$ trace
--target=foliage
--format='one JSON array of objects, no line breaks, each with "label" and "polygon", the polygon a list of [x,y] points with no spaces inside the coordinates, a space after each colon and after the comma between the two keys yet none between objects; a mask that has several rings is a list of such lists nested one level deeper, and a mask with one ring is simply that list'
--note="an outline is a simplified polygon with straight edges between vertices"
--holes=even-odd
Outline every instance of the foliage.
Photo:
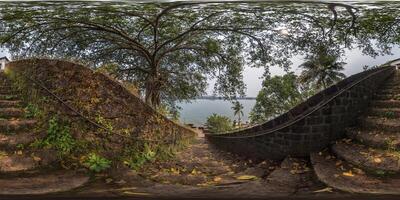
[{"label": "foliage", "polygon": [[299,84],[298,78],[292,71],[282,76],[266,77],[262,84],[262,88],[258,94],[256,98],[256,103],[251,112],[250,113],[250,119],[252,123],[261,123],[266,121],[274,117],[287,111],[298,104],[303,101],[309,96],[313,95],[313,91],[306,85]]},{"label": "foliage", "polygon": [[123,162],[129,167],[136,170],[142,166],[144,164],[149,161],[153,161],[155,159],[156,155],[156,151],[152,150],[149,144],[145,143],[143,146],[143,150],[141,151],[134,150],[133,152],[130,152],[130,155],[128,159]]},{"label": "foliage", "polygon": [[191,3],[187,2],[154,4],[128,4],[108,3],[96,4],[85,2],[64,3],[60,2],[42,3],[33,2],[22,5],[14,3],[4,3],[1,7],[2,26],[0,40],[4,47],[17,57],[39,56],[70,57],[92,62],[97,67],[110,63],[118,64],[117,74],[118,78],[137,83],[140,90],[144,92],[147,103],[158,106],[162,103],[173,106],[173,102],[191,99],[205,93],[208,78],[216,78],[215,92],[229,98],[244,94],[245,85],[242,80],[243,66],[265,67],[267,74],[270,66],[289,67],[289,58],[298,55],[311,54],[319,44],[324,44],[337,55],[343,55],[345,48],[361,48],[364,53],[372,56],[389,53],[392,46],[399,43],[398,4],[380,4],[375,7],[326,2],[304,3],[285,3],[284,7],[280,2],[250,3],[240,6],[236,3]]},{"label": "foliage", "polygon": [[315,53],[306,57],[307,61],[300,65],[300,68],[303,68],[303,70],[300,77],[300,81],[306,84],[313,85],[314,88],[321,89],[325,89],[331,85],[332,85],[344,78],[345,78],[345,75],[339,71],[345,70],[343,66],[347,63],[338,61],[339,57],[329,52],[327,48],[322,46],[317,49]]},{"label": "foliage", "polygon": [[83,164],[92,171],[96,172],[100,172],[105,170],[109,168],[111,165],[111,161],[98,155],[95,153],[90,153],[87,157]]},{"label": "foliage", "polygon": [[243,116],[244,115],[243,110],[244,107],[243,106],[239,101],[235,101],[233,104],[233,106],[231,108],[233,109],[235,117],[236,116],[238,116],[238,123],[240,129],[241,123],[241,116]]},{"label": "foliage", "polygon": [[170,107],[164,104],[160,105],[157,109],[157,111],[161,114],[174,121],[179,121],[179,117],[180,117],[178,110],[180,108],[174,107]]},{"label": "foliage", "polygon": [[108,63],[110,64],[106,64],[102,65],[95,70],[98,72],[103,73],[112,77],[116,77],[118,72],[117,73],[118,67],[118,65],[114,63]]},{"label": "foliage", "polygon": [[220,133],[232,130],[233,129],[231,120],[228,117],[215,114],[214,112],[212,115],[208,117],[205,125],[209,130],[212,133]]},{"label": "foliage", "polygon": [[37,140],[30,146],[37,147],[51,147],[56,149],[60,156],[65,156],[70,154],[75,150],[77,143],[70,133],[69,128],[67,125],[62,125],[56,117],[53,117],[49,120],[47,134],[45,138],[41,140]]},{"label": "foliage", "polygon": [[34,104],[30,103],[29,102],[25,108],[24,107],[25,115],[24,113],[26,119],[27,118],[34,118],[39,116],[40,114],[41,116],[41,112],[38,106]]}]

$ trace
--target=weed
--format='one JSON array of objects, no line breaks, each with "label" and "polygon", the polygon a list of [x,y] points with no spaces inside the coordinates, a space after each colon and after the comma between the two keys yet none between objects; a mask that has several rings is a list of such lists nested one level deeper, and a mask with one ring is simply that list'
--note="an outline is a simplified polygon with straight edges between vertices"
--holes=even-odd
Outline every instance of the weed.
[{"label": "weed", "polygon": [[16,147],[17,149],[22,150],[24,149],[24,144],[17,144]]},{"label": "weed", "polygon": [[25,114],[25,118],[33,118],[38,117],[41,113],[40,109],[35,105],[30,103],[24,108]]},{"label": "weed", "polygon": [[104,127],[110,132],[112,132],[113,131],[113,127],[111,122],[108,121],[103,117],[99,115],[97,115],[96,119],[95,117],[96,122]]},{"label": "weed", "polygon": [[11,100],[17,96],[13,95],[5,95],[4,98],[6,100]]},{"label": "weed", "polygon": [[391,139],[388,139],[384,142],[386,142],[386,146],[389,151],[396,151],[396,144],[397,144],[395,140]]},{"label": "weed", "polygon": [[109,168],[111,164],[111,161],[107,160],[107,159],[100,156],[94,153],[90,153],[87,158],[84,162],[84,165],[92,171],[96,172],[100,172],[104,170]]},{"label": "weed", "polygon": [[381,176],[385,176],[386,175],[386,171],[382,170],[376,170],[375,173],[376,175]]},{"label": "weed", "polygon": [[124,165],[125,164],[129,167],[136,170],[138,169],[144,164],[149,161],[154,161],[156,154],[156,152],[151,149],[149,145],[145,143],[143,147],[143,151],[139,152],[136,151],[133,153],[131,155],[128,159],[124,161]]},{"label": "weed", "polygon": [[396,117],[396,113],[392,111],[387,111],[382,115],[386,118],[395,118]]}]

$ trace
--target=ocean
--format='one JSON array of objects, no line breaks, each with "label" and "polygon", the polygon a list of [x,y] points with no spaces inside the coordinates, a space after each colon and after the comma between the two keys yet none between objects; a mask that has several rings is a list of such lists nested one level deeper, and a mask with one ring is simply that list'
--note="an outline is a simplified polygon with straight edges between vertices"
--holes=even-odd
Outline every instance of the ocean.
[{"label": "ocean", "polygon": [[[238,117],[234,116],[234,112],[231,107],[233,106],[231,102],[223,100],[196,99],[198,100],[192,100],[191,103],[181,103],[177,105],[182,108],[180,111],[180,121],[186,124],[191,123],[197,126],[203,125],[206,121],[208,116],[212,115],[214,113],[225,116],[229,117],[232,121]],[[243,112],[244,116],[241,117],[242,122],[248,121],[249,113],[255,104],[257,100],[238,100],[243,106]]]}]

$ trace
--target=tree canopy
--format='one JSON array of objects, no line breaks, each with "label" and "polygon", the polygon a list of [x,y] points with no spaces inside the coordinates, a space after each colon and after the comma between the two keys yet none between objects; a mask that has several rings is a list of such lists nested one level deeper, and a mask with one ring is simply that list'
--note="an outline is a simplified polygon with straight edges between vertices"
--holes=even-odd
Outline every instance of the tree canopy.
[{"label": "tree canopy", "polygon": [[306,57],[307,60],[302,64],[300,66],[303,70],[300,77],[300,81],[311,86],[316,89],[325,89],[331,85],[332,85],[346,77],[344,73],[340,72],[344,70],[344,66],[346,63],[339,60],[339,57],[328,52],[326,47],[322,47],[317,49],[319,50],[314,54]]},{"label": "tree canopy", "polygon": [[282,114],[303,101],[315,92],[307,85],[299,83],[298,76],[291,72],[281,76],[266,77],[262,84],[262,88],[256,98],[256,103],[251,112],[250,113],[250,119],[252,123],[261,123],[266,121],[281,114]]},{"label": "tree canopy", "polygon": [[148,104],[156,106],[162,103],[172,105],[178,101],[187,100],[204,94],[207,86],[207,79],[216,78],[215,93],[230,99],[244,95],[245,87],[242,78],[243,67],[247,65],[253,67],[264,67],[267,75],[270,67],[280,67],[287,68],[290,64],[290,58],[295,55],[309,55],[322,43],[341,57],[345,48],[361,48],[365,54],[375,56],[381,53],[389,53],[392,46],[399,43],[400,39],[399,13],[397,4],[384,4],[375,7],[361,4],[352,6],[336,3],[281,3],[277,2],[241,3],[183,3],[143,4],[72,2],[67,3],[53,2],[2,3],[1,9],[1,30],[0,43],[15,57],[41,56],[63,58],[72,58],[90,62],[94,68],[110,63],[118,64],[117,78],[135,82]]}]

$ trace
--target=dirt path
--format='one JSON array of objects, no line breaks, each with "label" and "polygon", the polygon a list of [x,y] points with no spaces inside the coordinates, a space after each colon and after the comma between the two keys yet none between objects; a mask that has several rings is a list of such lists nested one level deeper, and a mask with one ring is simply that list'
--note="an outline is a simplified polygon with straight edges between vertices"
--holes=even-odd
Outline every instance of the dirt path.
[{"label": "dirt path", "polygon": [[161,197],[223,198],[236,197],[269,197],[273,196],[278,197],[297,195],[321,195],[313,192],[326,187],[315,181],[315,178],[307,160],[300,159],[288,158],[281,162],[275,162],[266,160],[262,161],[253,161],[238,157],[225,152],[222,152],[210,146],[204,138],[199,137],[192,145],[177,154],[176,158],[167,162],[152,163],[144,167],[141,171],[135,172],[131,170],[127,170],[116,180],[112,180],[108,177],[99,175],[93,183],[88,186],[77,191],[78,195],[136,196]]}]

